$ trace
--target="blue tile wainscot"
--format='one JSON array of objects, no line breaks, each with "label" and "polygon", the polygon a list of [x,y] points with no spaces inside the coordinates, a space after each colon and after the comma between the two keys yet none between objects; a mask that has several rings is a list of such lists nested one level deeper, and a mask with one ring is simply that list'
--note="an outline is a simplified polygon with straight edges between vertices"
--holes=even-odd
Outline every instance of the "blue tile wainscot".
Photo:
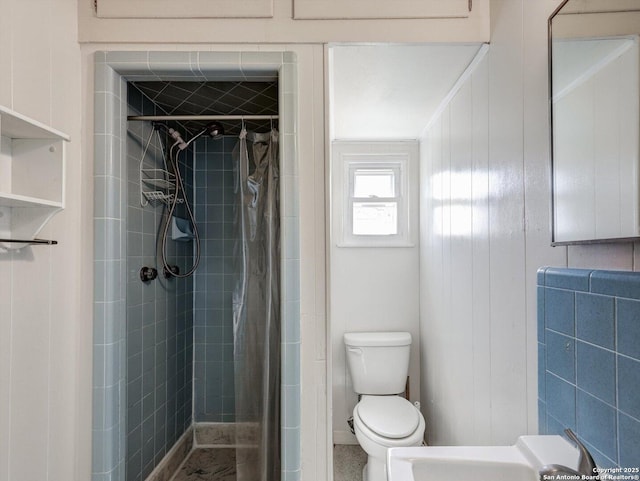
[{"label": "blue tile wainscot", "polygon": [[588,447],[600,467],[607,468],[617,467],[628,468],[640,467],[640,273],[558,268],[540,268],[537,275],[538,293],[538,379],[539,433],[544,434],[560,434],[565,427],[573,429]]}]

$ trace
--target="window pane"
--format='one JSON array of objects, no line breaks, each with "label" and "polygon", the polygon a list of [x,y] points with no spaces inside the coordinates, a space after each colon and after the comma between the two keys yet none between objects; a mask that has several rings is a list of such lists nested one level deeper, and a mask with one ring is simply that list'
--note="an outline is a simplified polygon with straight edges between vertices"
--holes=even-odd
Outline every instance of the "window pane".
[{"label": "window pane", "polygon": [[359,169],[354,172],[354,191],[353,196],[357,198],[387,198],[395,196],[395,174],[393,170],[387,169]]},{"label": "window pane", "polygon": [[398,235],[397,210],[397,202],[376,203],[366,202],[353,202],[353,235]]}]

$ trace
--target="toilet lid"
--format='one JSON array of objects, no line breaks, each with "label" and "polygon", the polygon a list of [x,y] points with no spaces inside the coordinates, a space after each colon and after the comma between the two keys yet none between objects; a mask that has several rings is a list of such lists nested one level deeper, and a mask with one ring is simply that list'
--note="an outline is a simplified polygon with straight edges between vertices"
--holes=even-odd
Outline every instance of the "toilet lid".
[{"label": "toilet lid", "polygon": [[370,429],[381,436],[395,439],[407,437],[413,433],[418,427],[420,419],[419,411],[408,401],[403,397],[395,396],[363,396],[361,400],[358,404],[358,414],[363,423]]}]

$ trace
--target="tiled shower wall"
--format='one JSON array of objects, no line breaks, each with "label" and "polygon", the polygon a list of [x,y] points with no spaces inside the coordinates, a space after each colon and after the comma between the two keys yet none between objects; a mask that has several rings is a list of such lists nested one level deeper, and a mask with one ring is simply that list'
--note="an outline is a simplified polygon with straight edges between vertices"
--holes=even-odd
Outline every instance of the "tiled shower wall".
[{"label": "tiled shower wall", "polygon": [[543,268],[538,271],[539,430],[541,434],[559,434],[567,427],[575,431],[588,448],[600,467],[637,467],[640,459],[640,273],[552,268]]},{"label": "tiled shower wall", "polygon": [[237,137],[227,136],[222,139],[201,138],[196,141],[195,169],[196,185],[196,199],[195,216],[202,239],[202,267],[195,273],[195,309],[194,326],[195,332],[194,397],[194,422],[231,422],[235,421],[234,400],[233,326],[232,312],[233,270],[233,257],[236,234],[234,229],[235,203],[232,151],[238,141]]},{"label": "tiled shower wall", "polygon": [[[146,206],[141,205],[139,171],[140,161],[146,169],[165,169],[159,138],[154,134],[143,160],[143,152],[152,131],[150,122],[127,122],[127,214],[126,269],[127,275],[126,296],[127,314],[126,318],[127,410],[126,481],[144,480],[191,424],[192,402],[193,314],[193,278],[164,278],[161,263],[157,257],[157,242],[166,207],[160,201],[151,201]],[[176,242],[168,240],[168,264],[177,264],[183,273],[192,266],[193,242]],[[128,91],[129,115],[159,115],[153,103],[130,84]],[[193,200],[193,153],[189,150],[180,153],[179,159],[188,198]],[[157,279],[147,282],[140,281],[139,272],[142,266],[155,267],[158,271]],[[145,190],[158,190],[149,185],[141,184]],[[177,210],[177,215],[184,216],[184,206]]]}]

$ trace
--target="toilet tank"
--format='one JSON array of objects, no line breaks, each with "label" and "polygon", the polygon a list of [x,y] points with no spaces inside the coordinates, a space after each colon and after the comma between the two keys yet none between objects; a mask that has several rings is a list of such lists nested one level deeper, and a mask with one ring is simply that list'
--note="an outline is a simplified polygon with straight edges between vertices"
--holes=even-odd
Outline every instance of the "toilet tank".
[{"label": "toilet tank", "polygon": [[398,394],[404,392],[408,373],[411,338],[411,334],[407,332],[353,332],[343,334],[346,351],[347,364],[353,383],[354,391],[359,394],[384,395]]}]

